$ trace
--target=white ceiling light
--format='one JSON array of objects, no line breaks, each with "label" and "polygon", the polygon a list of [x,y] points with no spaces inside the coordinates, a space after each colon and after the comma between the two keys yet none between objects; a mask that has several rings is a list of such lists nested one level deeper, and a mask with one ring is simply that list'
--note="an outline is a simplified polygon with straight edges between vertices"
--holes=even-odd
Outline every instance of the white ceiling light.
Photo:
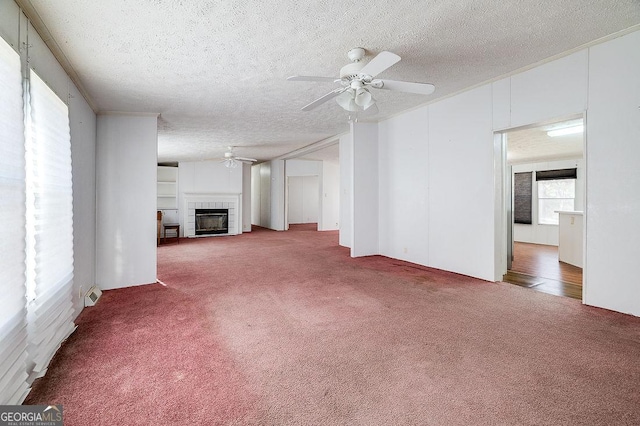
[{"label": "white ceiling light", "polygon": [[358,89],[349,88],[336,98],[336,102],[344,109],[351,112],[363,111],[375,104],[375,100],[366,88],[356,88]]},{"label": "white ceiling light", "polygon": [[546,132],[549,137],[555,137],[581,133],[584,131],[584,126],[581,124],[578,125],[556,129],[552,130]]},{"label": "white ceiling light", "polygon": [[224,162],[225,167],[230,168],[236,168],[238,165],[238,161],[233,158],[228,158],[222,161]]}]

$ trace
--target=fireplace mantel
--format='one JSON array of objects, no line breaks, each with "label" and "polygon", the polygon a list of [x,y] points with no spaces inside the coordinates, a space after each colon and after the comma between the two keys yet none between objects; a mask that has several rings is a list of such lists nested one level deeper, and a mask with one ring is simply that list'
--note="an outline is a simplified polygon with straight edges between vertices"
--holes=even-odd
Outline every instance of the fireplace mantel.
[{"label": "fireplace mantel", "polygon": [[[183,193],[183,200],[184,210],[183,221],[184,236],[189,237],[202,237],[215,236],[236,235],[241,233],[241,193]],[[222,208],[229,209],[228,224],[229,232],[226,234],[195,235],[195,208],[211,209]]]}]

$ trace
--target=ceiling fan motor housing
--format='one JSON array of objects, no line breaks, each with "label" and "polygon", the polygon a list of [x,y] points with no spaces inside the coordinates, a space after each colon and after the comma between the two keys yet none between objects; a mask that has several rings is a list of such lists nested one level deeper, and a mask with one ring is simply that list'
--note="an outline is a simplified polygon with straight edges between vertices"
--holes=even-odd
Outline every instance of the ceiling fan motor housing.
[{"label": "ceiling fan motor housing", "polygon": [[348,64],[341,68],[340,73],[340,77],[343,81],[346,80],[347,82],[355,79],[359,79],[361,69],[365,66],[361,61],[365,55],[365,49],[359,47],[349,50],[347,56],[353,63]]},{"label": "ceiling fan motor housing", "polygon": [[350,60],[354,62],[357,62],[364,58],[365,54],[365,49],[360,47],[358,47],[352,49],[348,51],[347,55]]},{"label": "ceiling fan motor housing", "polygon": [[360,70],[364,67],[364,64],[360,62],[353,62],[342,67],[340,71],[340,78],[344,80],[352,80],[358,78]]}]

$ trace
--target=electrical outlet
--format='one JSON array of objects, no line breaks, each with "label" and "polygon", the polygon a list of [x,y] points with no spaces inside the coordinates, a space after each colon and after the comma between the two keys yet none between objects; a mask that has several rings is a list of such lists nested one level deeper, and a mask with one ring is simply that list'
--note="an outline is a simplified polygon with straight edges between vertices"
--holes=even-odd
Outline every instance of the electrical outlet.
[{"label": "electrical outlet", "polygon": [[404,250],[403,250],[405,254],[409,252],[408,251],[407,247],[404,247]]}]

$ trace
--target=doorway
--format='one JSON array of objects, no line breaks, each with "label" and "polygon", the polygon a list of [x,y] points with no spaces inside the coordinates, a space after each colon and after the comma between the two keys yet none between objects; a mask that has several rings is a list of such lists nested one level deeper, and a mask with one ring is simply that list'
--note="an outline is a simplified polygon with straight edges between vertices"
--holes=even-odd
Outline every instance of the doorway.
[{"label": "doorway", "polygon": [[290,176],[287,178],[288,194],[288,209],[287,213],[288,225],[298,225],[302,224],[313,225],[317,228],[319,213],[319,193],[320,195],[319,178],[316,174],[312,176]]},{"label": "doorway", "polygon": [[334,140],[317,147],[311,147],[296,156],[285,160],[285,174],[286,178],[284,211],[285,215],[285,230],[291,229],[291,225],[298,229],[325,231],[335,231],[339,229],[340,172],[338,140]]},{"label": "doorway", "polygon": [[584,151],[584,121],[582,115],[568,119],[504,131],[501,136],[504,153],[503,157],[506,235],[506,258],[502,281],[543,292],[582,300],[584,245],[585,170]]}]

